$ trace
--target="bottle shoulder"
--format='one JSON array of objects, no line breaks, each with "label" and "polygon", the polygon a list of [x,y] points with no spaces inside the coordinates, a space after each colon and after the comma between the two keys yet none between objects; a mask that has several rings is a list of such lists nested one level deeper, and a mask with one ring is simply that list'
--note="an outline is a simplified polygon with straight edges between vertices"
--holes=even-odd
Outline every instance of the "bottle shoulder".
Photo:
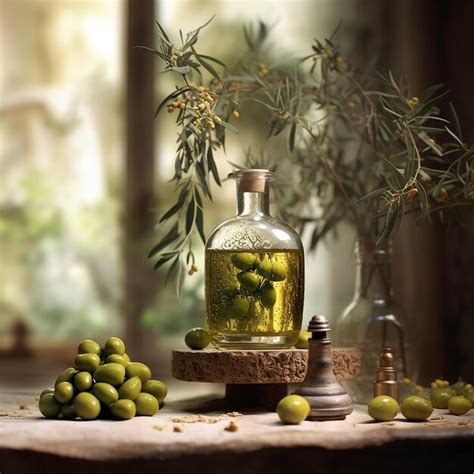
[{"label": "bottle shoulder", "polygon": [[291,226],[276,218],[264,215],[246,215],[244,216],[237,216],[227,220],[216,227],[211,233],[206,244],[206,249],[285,249],[304,250],[299,236]]}]

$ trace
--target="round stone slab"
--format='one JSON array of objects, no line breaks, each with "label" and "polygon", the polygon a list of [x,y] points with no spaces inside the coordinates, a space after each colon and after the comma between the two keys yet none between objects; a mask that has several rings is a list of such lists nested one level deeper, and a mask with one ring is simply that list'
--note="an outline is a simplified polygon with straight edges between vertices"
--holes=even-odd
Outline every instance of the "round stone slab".
[{"label": "round stone slab", "polygon": [[[185,381],[233,384],[274,384],[301,383],[305,378],[309,351],[300,349],[272,350],[222,350],[210,349],[201,351],[191,350],[174,350],[172,356],[172,375],[177,379]],[[361,364],[361,351],[356,348],[341,348],[333,347],[332,352],[335,376],[340,380],[345,380],[356,377],[359,373]]]}]

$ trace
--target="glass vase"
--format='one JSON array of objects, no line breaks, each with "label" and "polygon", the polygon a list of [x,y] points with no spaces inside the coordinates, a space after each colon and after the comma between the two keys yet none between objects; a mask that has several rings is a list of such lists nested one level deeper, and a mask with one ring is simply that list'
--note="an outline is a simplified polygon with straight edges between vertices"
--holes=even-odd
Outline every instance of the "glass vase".
[{"label": "glass vase", "polygon": [[336,321],[334,333],[334,341],[338,346],[347,347],[359,347],[362,351],[362,363],[360,375],[355,379],[346,381],[344,384],[355,403],[368,403],[373,396],[373,384],[375,372],[380,354],[385,347],[389,347],[394,355],[399,381],[403,376],[414,380],[417,374],[412,344],[412,336],[407,330],[407,323],[405,314],[399,304],[394,299],[391,274],[392,258],[392,245],[390,240],[376,247],[373,242],[360,240],[355,245],[356,269],[355,289],[352,300]]},{"label": "glass vase", "polygon": [[237,213],[235,217],[224,222],[214,229],[206,243],[205,265],[206,321],[214,346],[225,349],[265,349],[290,348],[297,341],[302,321],[304,290],[304,255],[301,240],[295,231],[282,221],[271,216],[269,210],[269,191],[272,174],[268,170],[248,169],[231,174],[237,185]]}]

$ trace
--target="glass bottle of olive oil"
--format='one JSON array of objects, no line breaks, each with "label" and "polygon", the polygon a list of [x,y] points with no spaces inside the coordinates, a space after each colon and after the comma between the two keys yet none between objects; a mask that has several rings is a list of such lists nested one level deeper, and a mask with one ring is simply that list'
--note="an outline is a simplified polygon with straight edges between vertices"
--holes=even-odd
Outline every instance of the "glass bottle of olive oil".
[{"label": "glass bottle of olive oil", "polygon": [[266,349],[291,347],[296,342],[301,327],[304,295],[304,256],[301,242],[295,231],[285,223],[269,215],[269,185],[272,175],[268,170],[249,169],[236,172],[231,175],[237,181],[237,215],[218,226],[211,234],[206,244],[205,270],[206,320],[214,345],[220,348],[235,349]]}]

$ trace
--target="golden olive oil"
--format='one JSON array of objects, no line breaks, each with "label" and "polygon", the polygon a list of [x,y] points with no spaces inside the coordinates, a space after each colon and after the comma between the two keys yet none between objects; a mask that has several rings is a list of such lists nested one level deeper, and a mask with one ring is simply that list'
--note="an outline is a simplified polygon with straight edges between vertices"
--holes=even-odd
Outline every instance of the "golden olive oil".
[{"label": "golden olive oil", "polygon": [[226,348],[278,348],[291,347],[297,340],[301,326],[302,319],[304,290],[304,261],[303,252],[299,250],[273,250],[253,252],[245,251],[213,250],[206,250],[205,288],[206,294],[206,313],[207,325],[216,346]]}]

